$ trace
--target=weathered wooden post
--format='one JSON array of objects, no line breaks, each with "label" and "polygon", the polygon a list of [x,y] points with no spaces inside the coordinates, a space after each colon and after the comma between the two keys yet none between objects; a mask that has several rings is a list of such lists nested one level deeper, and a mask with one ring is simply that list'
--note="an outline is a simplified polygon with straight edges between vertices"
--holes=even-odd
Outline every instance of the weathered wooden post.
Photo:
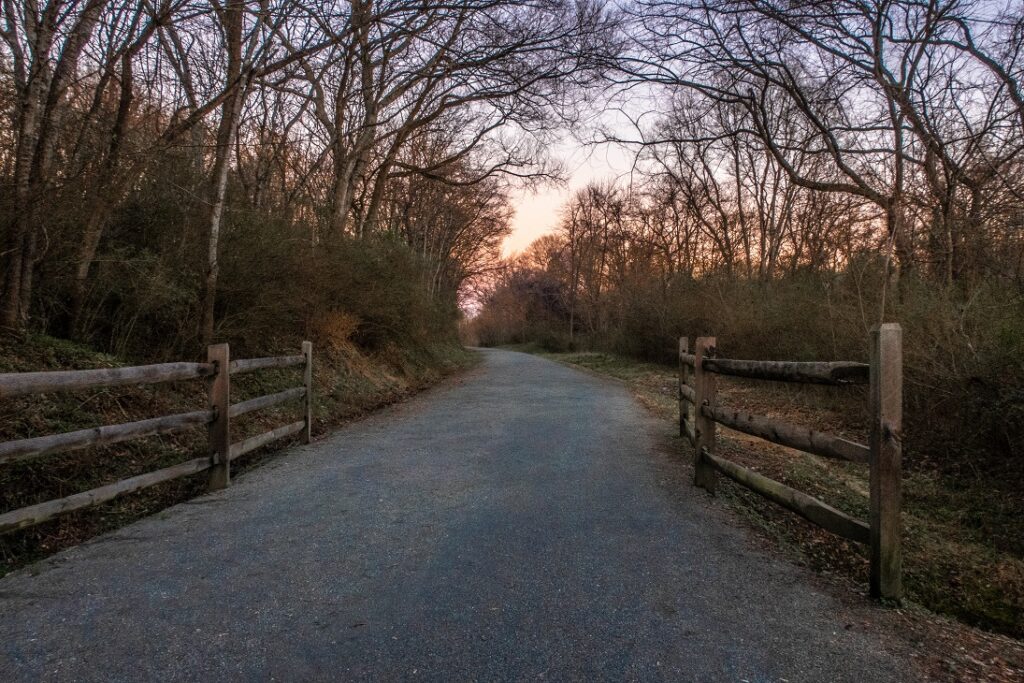
[{"label": "weathered wooden post", "polygon": [[899,324],[889,323],[875,327],[871,332],[870,389],[871,422],[870,433],[870,589],[873,597],[898,600],[902,597],[901,508],[902,374],[902,331]]},{"label": "weathered wooden post", "polygon": [[716,487],[717,473],[703,458],[703,449],[714,453],[715,443],[715,421],[703,414],[703,408],[715,406],[716,399],[716,379],[714,373],[708,372],[703,368],[703,358],[714,358],[716,347],[716,337],[698,337],[695,342],[694,385],[695,392],[694,421],[695,438],[694,479],[695,484],[713,493]]},{"label": "weathered wooden post", "polygon": [[305,394],[304,401],[304,418],[305,424],[303,434],[304,443],[311,444],[312,419],[312,344],[309,340],[302,343],[302,354],[305,358],[304,377]]},{"label": "weathered wooden post", "polygon": [[208,432],[211,466],[209,473],[208,485],[211,490],[221,489],[230,485],[230,420],[229,416],[230,402],[230,358],[229,345],[225,343],[208,346],[208,362],[213,363],[215,367],[215,373],[212,377],[209,386],[209,406],[215,417],[208,427]]},{"label": "weathered wooden post", "polygon": [[680,337],[678,349],[679,374],[678,383],[679,429],[679,435],[684,438],[688,437],[686,426],[688,417],[688,404],[684,397],[684,389],[687,385],[688,375],[688,366],[684,359],[684,355],[688,353],[688,337]]}]

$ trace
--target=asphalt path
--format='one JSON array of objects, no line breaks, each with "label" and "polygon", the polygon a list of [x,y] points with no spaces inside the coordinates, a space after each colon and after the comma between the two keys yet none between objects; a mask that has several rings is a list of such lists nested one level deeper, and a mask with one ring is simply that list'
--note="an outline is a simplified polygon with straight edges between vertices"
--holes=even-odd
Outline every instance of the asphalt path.
[{"label": "asphalt path", "polygon": [[192,500],[0,579],[0,681],[336,681],[363,680],[502,681],[506,680],[653,681],[893,681],[913,678],[896,646],[863,622],[872,608],[852,606],[810,573],[770,550],[691,482],[681,456],[665,446],[664,426],[645,413],[623,386],[544,359],[508,351],[485,351],[481,365],[453,381],[284,455],[238,479],[226,490]]}]

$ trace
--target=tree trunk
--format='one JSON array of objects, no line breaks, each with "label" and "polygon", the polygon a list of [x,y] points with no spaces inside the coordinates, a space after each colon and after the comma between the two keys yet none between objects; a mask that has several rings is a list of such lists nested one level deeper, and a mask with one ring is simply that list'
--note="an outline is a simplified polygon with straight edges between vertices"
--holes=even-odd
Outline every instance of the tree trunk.
[{"label": "tree trunk", "polygon": [[122,61],[118,110],[110,136],[107,154],[96,182],[97,191],[88,216],[77,260],[72,292],[70,331],[76,337],[82,333],[82,318],[88,279],[106,223],[121,192],[123,179],[117,178],[124,138],[126,133],[133,100],[133,87],[132,54],[127,52]]},{"label": "tree trunk", "polygon": [[10,239],[5,249],[3,283],[3,301],[0,310],[0,326],[6,332],[16,332],[22,329],[27,311],[22,308],[23,297],[21,289],[24,279],[25,263],[31,261],[27,243],[29,217],[27,212],[19,211],[11,225]]},{"label": "tree trunk", "polygon": [[83,234],[82,243],[78,253],[71,298],[70,332],[73,337],[77,338],[82,335],[84,323],[83,317],[88,286],[88,279],[91,271],[106,222],[110,214],[110,202],[97,200],[90,211]]},{"label": "tree trunk", "polygon": [[204,347],[212,343],[214,337],[216,296],[219,273],[219,247],[226,194],[230,157],[233,147],[231,143],[236,133],[241,102],[244,96],[243,89],[240,85],[236,94],[225,102],[222,118],[218,131],[216,156],[211,180],[209,217],[207,225],[207,260],[203,288],[201,342]]},{"label": "tree trunk", "polygon": [[31,301],[37,242],[37,205],[46,195],[56,135],[59,128],[64,95],[70,82],[79,76],[77,69],[79,58],[91,36],[107,0],[89,0],[71,27],[63,44],[57,52],[53,50],[60,3],[48,4],[35,30],[32,62],[28,81],[19,93],[20,99],[16,104],[17,131],[14,182],[14,217],[2,262],[3,274],[3,301],[0,307],[0,328],[10,331],[21,331],[27,321]]},{"label": "tree trunk", "polygon": [[330,224],[332,231],[339,235],[343,235],[347,228],[348,216],[352,201],[353,191],[351,162],[341,150],[341,141],[337,140],[335,144],[335,155],[336,159],[333,188],[331,199],[331,209]]},{"label": "tree trunk", "polygon": [[248,84],[242,82],[242,46],[245,0],[232,0],[223,11],[223,19],[227,64],[225,86],[234,88],[233,94],[224,101],[217,133],[215,157],[208,195],[209,209],[206,238],[207,248],[207,261],[202,293],[200,339],[203,346],[208,346],[213,341],[215,326],[215,308],[219,270],[219,247],[231,153]]},{"label": "tree trunk", "polygon": [[15,153],[14,190],[15,197],[14,213],[9,230],[9,238],[4,250],[3,263],[3,302],[0,308],[0,327],[7,331],[16,332],[23,328],[28,312],[24,305],[23,284],[31,281],[31,264],[34,257],[30,250],[29,237],[34,228],[33,216],[35,212],[33,192],[32,173],[39,141],[42,115],[42,103],[45,96],[45,83],[42,75],[37,75],[19,107],[20,119]]}]

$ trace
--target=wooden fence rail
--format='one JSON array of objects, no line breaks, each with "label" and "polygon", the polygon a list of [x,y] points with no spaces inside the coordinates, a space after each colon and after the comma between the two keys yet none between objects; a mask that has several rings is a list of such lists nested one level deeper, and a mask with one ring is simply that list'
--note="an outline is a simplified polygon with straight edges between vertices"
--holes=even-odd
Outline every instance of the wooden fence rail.
[{"label": "wooden fence rail", "polygon": [[[0,442],[0,465],[88,447],[113,444],[153,435],[173,433],[203,425],[208,427],[209,453],[205,456],[61,498],[40,503],[0,514],[0,534],[35,525],[62,514],[104,502],[118,496],[174,479],[209,471],[209,488],[216,489],[230,485],[230,460],[275,441],[302,431],[305,444],[311,440],[312,398],[312,343],[307,341],[302,343],[302,354],[296,355],[231,361],[228,344],[209,346],[207,363],[172,363],[108,369],[0,374],[0,399],[45,393],[209,378],[209,404],[207,409],[114,425],[106,425],[65,433]],[[232,404],[230,398],[230,379],[232,375],[266,369],[300,366],[304,366],[302,386]],[[303,398],[301,420],[233,444],[229,441],[231,418]]]},{"label": "wooden fence rail", "polygon": [[[896,600],[902,597],[901,521],[902,331],[898,324],[883,324],[872,330],[870,364],[847,362],[792,362],[739,360],[716,358],[716,338],[698,337],[692,354],[686,337],[679,340],[679,431],[694,447],[695,484],[714,492],[719,473],[839,536],[870,546],[870,586],[872,596]],[[829,434],[716,404],[716,374],[777,381],[835,385],[869,384],[871,417],[869,445],[863,445]],[[819,500],[766,477],[750,469],[715,455],[715,428],[717,424],[814,455],[868,465],[870,470],[870,518],[868,524],[853,518]]]},{"label": "wooden fence rail", "polygon": [[87,370],[16,373],[0,374],[0,399],[43,393],[128,385],[149,384],[193,379],[214,374],[216,370],[211,364],[179,362],[143,366]]}]

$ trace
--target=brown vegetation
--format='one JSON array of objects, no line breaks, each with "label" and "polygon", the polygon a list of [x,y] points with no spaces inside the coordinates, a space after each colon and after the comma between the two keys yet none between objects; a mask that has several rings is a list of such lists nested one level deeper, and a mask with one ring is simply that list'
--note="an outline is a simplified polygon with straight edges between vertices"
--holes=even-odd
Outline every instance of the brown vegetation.
[{"label": "brown vegetation", "polygon": [[491,266],[509,226],[505,178],[549,175],[541,144],[572,98],[567,87],[587,73],[583,47],[604,24],[600,12],[555,3],[362,1],[344,2],[158,0],[150,4],[115,0],[56,0],[45,3],[4,3],[0,9],[0,111],[10,124],[0,138],[0,324],[8,333],[38,330],[86,341],[106,350],[149,358],[198,352],[214,339],[261,344],[287,330],[299,336],[333,314],[355,315],[366,341],[451,334],[459,288]]}]

